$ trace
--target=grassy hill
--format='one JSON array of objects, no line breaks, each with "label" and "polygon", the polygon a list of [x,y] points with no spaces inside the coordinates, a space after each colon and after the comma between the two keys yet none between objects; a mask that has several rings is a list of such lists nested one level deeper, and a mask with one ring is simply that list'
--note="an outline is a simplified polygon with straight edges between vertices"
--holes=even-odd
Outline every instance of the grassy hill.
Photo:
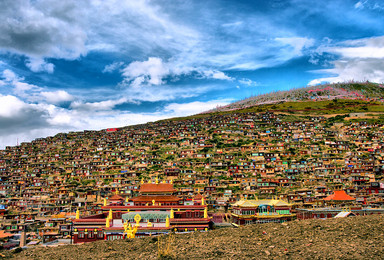
[{"label": "grassy hill", "polygon": [[344,101],[345,105],[356,106],[357,111],[364,110],[364,105],[369,106],[373,105],[377,107],[365,111],[383,111],[384,93],[384,86],[376,83],[365,82],[363,83],[343,83],[331,84],[301,88],[285,91],[274,92],[262,95],[252,97],[221,107],[205,112],[210,113],[240,110],[254,110],[255,108],[262,111],[267,109],[289,111],[309,111],[313,109],[315,113],[326,110],[330,110],[329,113],[341,112],[341,114],[350,110],[343,110],[339,111],[330,105],[332,100],[340,100]]},{"label": "grassy hill", "polygon": [[102,241],[80,245],[71,245],[52,248],[45,248],[39,247],[14,254],[6,252],[7,256],[16,259],[384,259],[384,248],[381,243],[384,239],[384,216],[378,215],[372,215],[340,219],[295,221],[281,224],[274,223],[245,226],[238,228],[232,228],[222,229],[201,233],[178,234],[167,237],[155,237],[139,238],[131,240]]},{"label": "grassy hill", "polygon": [[282,102],[270,104],[265,104],[241,108],[234,110],[214,111],[190,116],[167,119],[161,121],[177,121],[201,118],[205,118],[213,116],[225,115],[239,113],[249,113],[253,112],[257,113],[266,112],[274,112],[293,116],[285,116],[284,121],[292,119],[299,121],[301,120],[305,120],[305,116],[328,115],[347,115],[351,113],[366,113],[368,116],[375,117],[378,123],[384,122],[384,103],[379,101],[351,100],[353,99],[335,99],[333,100],[309,101],[296,101]]}]

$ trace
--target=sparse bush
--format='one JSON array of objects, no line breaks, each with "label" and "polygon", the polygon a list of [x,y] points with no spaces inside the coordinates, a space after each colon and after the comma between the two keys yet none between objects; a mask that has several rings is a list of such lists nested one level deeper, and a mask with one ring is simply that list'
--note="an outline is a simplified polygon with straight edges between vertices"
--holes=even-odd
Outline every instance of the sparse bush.
[{"label": "sparse bush", "polygon": [[159,237],[157,242],[158,248],[158,259],[175,259],[176,255],[173,247],[174,241],[175,239],[173,234],[171,233],[167,236],[161,236]]}]

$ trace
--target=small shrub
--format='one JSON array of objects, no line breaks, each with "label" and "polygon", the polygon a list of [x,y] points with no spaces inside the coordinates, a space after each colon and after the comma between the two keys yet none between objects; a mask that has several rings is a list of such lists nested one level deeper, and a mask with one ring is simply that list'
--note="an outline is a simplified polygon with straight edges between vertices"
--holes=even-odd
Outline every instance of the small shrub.
[{"label": "small shrub", "polygon": [[175,236],[171,233],[167,236],[161,236],[159,237],[157,242],[158,246],[158,259],[175,259],[175,253],[173,249],[174,237]]}]

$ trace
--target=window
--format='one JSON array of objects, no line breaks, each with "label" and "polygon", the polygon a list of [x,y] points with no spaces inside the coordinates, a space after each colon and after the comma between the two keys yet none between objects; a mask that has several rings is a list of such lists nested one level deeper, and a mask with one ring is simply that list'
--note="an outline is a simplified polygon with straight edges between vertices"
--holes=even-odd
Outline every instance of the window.
[{"label": "window", "polygon": [[104,236],[103,232],[99,231],[97,234],[97,238],[103,238]]},{"label": "window", "polygon": [[112,241],[113,240],[117,240],[122,238],[121,235],[111,235],[113,236],[108,236],[108,240]]},{"label": "window", "polygon": [[84,232],[79,232],[78,234],[78,238],[81,239],[83,239],[85,237]]},{"label": "window", "polygon": [[94,236],[94,232],[93,231],[89,231],[88,234],[88,238],[93,238]]}]

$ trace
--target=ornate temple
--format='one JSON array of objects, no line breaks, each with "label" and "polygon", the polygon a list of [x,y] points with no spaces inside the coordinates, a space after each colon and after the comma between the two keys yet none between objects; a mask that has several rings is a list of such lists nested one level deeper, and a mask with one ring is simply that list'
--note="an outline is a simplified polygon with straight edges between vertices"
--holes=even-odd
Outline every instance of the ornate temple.
[{"label": "ornate temple", "polygon": [[122,239],[128,237],[138,237],[165,234],[172,231],[179,232],[206,231],[213,226],[207,212],[207,206],[203,198],[196,201],[185,201],[174,195],[175,191],[172,183],[159,183],[157,180],[156,183],[142,183],[139,192],[139,196],[129,199],[125,199],[117,194],[104,201],[104,206],[101,207],[102,213],[81,218],[78,213],[73,223],[73,233],[74,243],[78,243],[89,242],[99,240],[111,240]]},{"label": "ornate temple", "polygon": [[241,200],[232,205],[233,206],[232,215],[233,225],[236,226],[258,223],[279,222],[279,223],[288,221],[293,219],[296,215],[291,212],[292,208],[292,205],[284,201],[277,199],[265,199],[261,200],[255,199],[257,200]]}]

